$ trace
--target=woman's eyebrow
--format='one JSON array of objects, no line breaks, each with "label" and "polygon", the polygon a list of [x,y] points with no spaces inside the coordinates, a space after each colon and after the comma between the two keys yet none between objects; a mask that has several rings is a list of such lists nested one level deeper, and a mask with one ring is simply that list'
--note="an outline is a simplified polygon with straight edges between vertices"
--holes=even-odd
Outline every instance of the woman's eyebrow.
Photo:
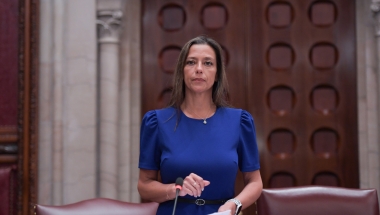
[{"label": "woman's eyebrow", "polygon": [[[216,60],[212,57],[205,57],[201,59],[210,60]],[[192,56],[188,57],[187,56],[186,60],[193,59],[199,59],[196,57],[190,57]]]}]

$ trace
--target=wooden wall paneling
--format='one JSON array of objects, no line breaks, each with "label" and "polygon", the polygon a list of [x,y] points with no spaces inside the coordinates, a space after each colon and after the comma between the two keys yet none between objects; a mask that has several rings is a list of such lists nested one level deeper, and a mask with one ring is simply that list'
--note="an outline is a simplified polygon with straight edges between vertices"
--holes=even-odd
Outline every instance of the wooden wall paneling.
[{"label": "wooden wall paneling", "polygon": [[0,72],[0,127],[6,127],[10,126],[15,127],[17,126],[17,108],[18,102],[17,98],[18,92],[18,75],[17,77],[18,69],[18,38],[19,28],[18,30],[19,6],[18,1],[14,1],[6,0],[0,6],[0,17],[2,25],[0,31],[5,33],[0,34],[0,65],[1,63]]},{"label": "wooden wall paneling", "polygon": [[18,39],[19,31],[19,1],[15,1],[5,0],[0,5],[0,20],[1,24],[0,33],[0,175],[2,186],[0,186],[1,191],[0,202],[0,214],[17,214],[17,179],[16,175],[18,172],[17,166],[18,156],[18,142],[19,138],[18,129],[18,94],[19,90],[18,81],[18,61],[19,43]]},{"label": "wooden wall paneling", "polygon": [[[249,91],[253,96],[249,98],[250,109],[254,114],[258,126],[259,140],[262,144],[261,149],[261,158],[263,182],[265,187],[298,186],[312,184],[331,185],[349,187],[359,187],[358,174],[356,88],[354,1],[298,1],[294,0],[285,2],[279,1],[267,1],[255,2],[251,9],[258,15],[250,32],[254,37],[250,53],[250,57],[253,63],[249,73],[251,84]],[[281,146],[285,143],[290,147],[273,150],[272,146]],[[276,140],[276,135],[287,138],[291,143],[287,143],[282,138],[277,138],[278,143],[271,143]],[[315,151],[313,143],[317,145],[319,152]],[[263,34],[254,34],[257,30]]]}]

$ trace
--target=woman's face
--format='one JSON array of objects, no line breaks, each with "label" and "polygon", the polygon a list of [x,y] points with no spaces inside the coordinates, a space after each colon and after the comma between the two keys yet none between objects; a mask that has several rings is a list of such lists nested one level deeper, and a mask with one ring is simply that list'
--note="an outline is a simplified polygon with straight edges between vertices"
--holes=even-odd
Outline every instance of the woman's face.
[{"label": "woman's face", "polygon": [[189,92],[195,93],[212,92],[212,87],[215,81],[217,71],[216,56],[214,51],[209,45],[203,44],[197,44],[190,47],[188,55],[186,59],[184,70],[184,80],[186,87],[186,91],[191,91]]}]

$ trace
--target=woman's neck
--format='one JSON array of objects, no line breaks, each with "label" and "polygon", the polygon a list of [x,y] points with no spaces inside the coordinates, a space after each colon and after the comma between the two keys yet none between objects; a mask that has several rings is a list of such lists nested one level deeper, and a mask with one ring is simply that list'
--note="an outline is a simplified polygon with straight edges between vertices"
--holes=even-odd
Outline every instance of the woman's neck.
[{"label": "woman's neck", "polygon": [[209,96],[204,96],[201,95],[197,96],[186,96],[184,101],[181,106],[182,111],[188,116],[192,118],[198,118],[202,119],[209,118],[216,111],[216,107],[212,100],[213,99]]}]

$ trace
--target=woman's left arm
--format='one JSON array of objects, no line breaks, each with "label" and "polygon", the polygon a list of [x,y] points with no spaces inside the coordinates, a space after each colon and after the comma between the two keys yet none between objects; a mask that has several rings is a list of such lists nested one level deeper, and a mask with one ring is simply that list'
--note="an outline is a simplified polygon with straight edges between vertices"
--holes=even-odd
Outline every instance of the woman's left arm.
[{"label": "woman's left arm", "polygon": [[[258,170],[251,172],[243,172],[243,177],[245,185],[244,189],[234,198],[238,199],[242,204],[242,210],[248,207],[256,201],[259,197],[262,191],[263,186],[261,178],[260,172],[261,171]],[[236,204],[233,202],[226,202],[225,204],[220,207],[218,211],[220,212],[228,210],[231,210],[231,215],[234,215],[236,210]]]}]

